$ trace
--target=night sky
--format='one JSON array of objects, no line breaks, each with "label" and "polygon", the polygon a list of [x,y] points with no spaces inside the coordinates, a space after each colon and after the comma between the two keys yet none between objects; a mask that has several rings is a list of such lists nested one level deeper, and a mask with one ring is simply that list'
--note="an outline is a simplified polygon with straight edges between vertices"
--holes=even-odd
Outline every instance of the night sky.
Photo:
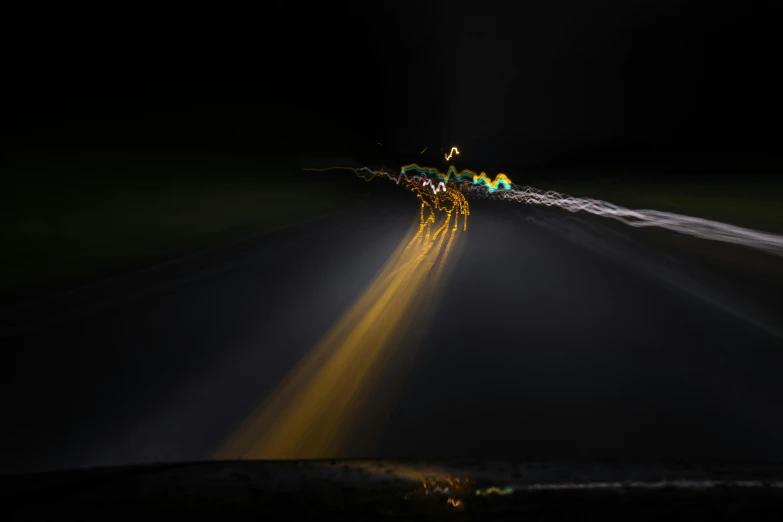
[{"label": "night sky", "polygon": [[6,36],[5,61],[8,149],[20,155],[42,150],[208,152],[266,157],[317,155],[346,156],[373,163],[404,161],[425,147],[433,151],[459,144],[466,153],[460,159],[473,168],[538,169],[552,167],[657,166],[679,163],[705,167],[779,164],[781,107],[776,49],[778,8],[751,2],[731,5],[660,1],[478,3],[456,2],[380,2],[354,8],[327,3],[281,2],[251,16],[166,17],[115,12],[104,15],[98,24],[74,13],[66,23],[22,18]]}]

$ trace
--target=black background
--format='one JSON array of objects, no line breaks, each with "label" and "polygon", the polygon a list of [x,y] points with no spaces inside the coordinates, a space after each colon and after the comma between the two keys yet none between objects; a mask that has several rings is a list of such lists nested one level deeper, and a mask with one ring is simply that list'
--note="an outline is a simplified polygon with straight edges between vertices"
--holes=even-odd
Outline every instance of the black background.
[{"label": "black background", "polygon": [[689,165],[693,172],[740,167],[744,170],[780,165],[780,97],[778,31],[780,9],[769,3],[732,3],[646,1],[554,2],[451,2],[351,4],[276,2],[253,14],[191,13],[61,12],[44,17],[25,14],[13,19],[4,38],[4,63],[6,147],[11,157],[49,154],[53,151],[153,151],[280,157],[329,154],[387,163],[411,158],[425,147],[434,152],[458,144],[464,152],[460,160],[473,169]]}]

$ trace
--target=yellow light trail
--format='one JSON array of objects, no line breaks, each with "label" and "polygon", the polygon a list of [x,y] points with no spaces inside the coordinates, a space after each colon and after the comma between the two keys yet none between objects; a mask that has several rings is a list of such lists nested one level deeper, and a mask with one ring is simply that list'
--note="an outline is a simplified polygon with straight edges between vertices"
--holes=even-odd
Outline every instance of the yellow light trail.
[{"label": "yellow light trail", "polygon": [[[420,201],[419,219],[380,273],[355,303],[249,418],[218,452],[217,458],[289,459],[336,457],[344,450],[345,442],[385,366],[393,355],[395,347],[422,303],[426,303],[443,271],[457,235],[467,227],[468,205],[463,193],[450,187],[444,192],[435,193],[405,180],[404,184]],[[356,169],[346,168],[360,174]]]},{"label": "yellow light trail", "polygon": [[457,148],[458,147],[452,147],[451,151],[448,154],[444,155],[446,160],[449,161],[454,153],[456,153],[458,156],[460,153]]},{"label": "yellow light trail", "polygon": [[482,496],[495,495],[504,496],[513,494],[514,492],[513,488],[509,487],[506,487],[502,489],[494,486],[488,488],[484,490],[476,490],[475,493],[478,496]]},{"label": "yellow light trail", "polygon": [[422,154],[428,149],[426,147],[419,153]]}]

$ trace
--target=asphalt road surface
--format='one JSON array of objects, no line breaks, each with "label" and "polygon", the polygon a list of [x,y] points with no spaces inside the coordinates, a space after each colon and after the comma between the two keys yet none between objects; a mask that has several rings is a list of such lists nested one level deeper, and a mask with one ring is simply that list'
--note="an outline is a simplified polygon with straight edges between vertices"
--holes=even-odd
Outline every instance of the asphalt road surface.
[{"label": "asphalt road surface", "polygon": [[[783,316],[780,304],[783,280],[775,270],[781,260],[738,247],[725,247],[752,264],[751,268],[724,261],[709,262],[694,239],[686,250],[673,234],[630,228],[604,219],[506,203],[476,201],[436,297],[414,319],[386,371],[379,378],[341,453],[332,457],[633,458],[716,458],[782,460],[783,438]],[[3,365],[1,472],[7,473],[89,466],[209,459],[368,286],[418,217],[418,203],[402,190],[398,196],[359,200],[323,218],[5,311],[0,337],[6,359]]]}]

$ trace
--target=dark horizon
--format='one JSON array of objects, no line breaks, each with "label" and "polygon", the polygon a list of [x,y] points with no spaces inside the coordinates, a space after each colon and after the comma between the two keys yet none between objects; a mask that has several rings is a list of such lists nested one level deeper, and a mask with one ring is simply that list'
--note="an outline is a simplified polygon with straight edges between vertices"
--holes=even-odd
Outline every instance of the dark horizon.
[{"label": "dark horizon", "polygon": [[422,8],[381,3],[359,14],[325,5],[283,4],[256,18],[217,17],[198,24],[135,23],[132,19],[90,27],[77,23],[43,26],[21,23],[15,30],[29,38],[11,49],[6,70],[11,81],[8,156],[46,155],[51,150],[204,153],[286,158],[314,155],[354,156],[363,161],[393,163],[427,147],[430,151],[458,144],[465,152],[459,159],[467,167],[484,170],[501,169],[690,165],[695,171],[729,165],[781,166],[778,123],[783,115],[775,69],[775,7],[746,4],[729,9],[700,2],[609,2],[601,9],[572,2],[498,9],[484,17],[465,5],[429,4]]}]

